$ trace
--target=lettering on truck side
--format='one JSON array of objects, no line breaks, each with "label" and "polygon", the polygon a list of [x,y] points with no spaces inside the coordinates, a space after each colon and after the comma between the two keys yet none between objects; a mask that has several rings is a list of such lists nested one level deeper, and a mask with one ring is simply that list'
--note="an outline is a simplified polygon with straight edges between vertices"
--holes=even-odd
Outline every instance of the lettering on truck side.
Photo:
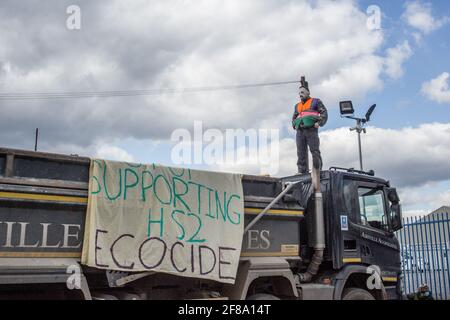
[{"label": "lettering on truck side", "polygon": [[[81,248],[82,240],[82,226],[78,224],[52,223],[49,222],[35,223],[16,221],[0,221],[0,248],[10,248],[27,249],[31,248],[44,249],[52,249],[56,248],[67,249],[76,249]],[[52,236],[57,235],[59,237],[51,242],[49,238],[50,233]]]}]

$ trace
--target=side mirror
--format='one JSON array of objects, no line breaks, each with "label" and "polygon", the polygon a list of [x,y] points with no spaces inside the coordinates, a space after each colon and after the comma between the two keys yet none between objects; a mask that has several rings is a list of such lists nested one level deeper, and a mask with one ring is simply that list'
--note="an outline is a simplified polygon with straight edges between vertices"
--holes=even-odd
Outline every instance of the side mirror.
[{"label": "side mirror", "polygon": [[400,201],[400,199],[397,192],[396,188],[388,188],[387,191],[387,195],[390,202],[394,204],[398,204]]},{"label": "side mirror", "polygon": [[391,206],[391,225],[392,229],[394,232],[400,230],[402,227],[402,218],[401,205],[397,203],[393,203]]},{"label": "side mirror", "polygon": [[352,103],[352,101],[342,101],[339,103],[341,116],[348,115],[353,115],[354,113],[354,109]]},{"label": "side mirror", "polygon": [[400,230],[402,227],[402,218],[401,205],[399,204],[400,200],[396,188],[387,188],[386,193],[387,191],[387,196],[390,202],[391,202],[390,211],[391,227],[394,232]]}]

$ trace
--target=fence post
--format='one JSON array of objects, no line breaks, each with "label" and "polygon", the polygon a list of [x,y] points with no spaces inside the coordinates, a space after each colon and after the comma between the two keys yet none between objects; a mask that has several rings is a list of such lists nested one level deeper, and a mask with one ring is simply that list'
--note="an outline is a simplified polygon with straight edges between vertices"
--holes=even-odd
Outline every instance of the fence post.
[{"label": "fence post", "polygon": [[444,233],[445,230],[441,233],[442,226],[444,225],[444,220],[443,213],[439,213],[438,217],[439,221],[438,225],[439,237],[439,248],[440,256],[442,279],[441,285],[443,286],[444,290],[444,298],[446,301],[447,297],[447,287],[445,283],[446,274],[445,269],[444,262],[443,245],[442,236],[445,232]]},{"label": "fence post", "polygon": [[[436,221],[434,217],[433,218],[433,223],[434,239],[434,243],[436,254],[436,259],[438,276],[439,290],[439,296],[442,300],[442,283],[441,278],[440,261],[439,256],[437,236],[436,227]],[[436,217],[438,216],[436,213]],[[436,289],[437,291],[437,286]]]},{"label": "fence post", "polygon": [[[428,265],[429,267],[429,257],[428,250],[427,248],[428,244],[426,240],[424,242],[424,234],[423,230],[425,225],[423,217],[419,218],[420,224],[420,230],[421,246],[423,259],[424,271],[424,275],[425,281],[428,285],[430,279],[431,282],[431,275],[430,268],[426,266]],[[428,253],[427,254],[427,255],[424,254]],[[426,252],[424,251],[427,250]]]},{"label": "fence post", "polygon": [[411,262],[410,263],[410,270],[408,274],[408,293],[411,293],[411,290],[414,286],[414,281],[413,277],[414,271],[414,263],[412,254],[411,249],[411,237],[410,233],[412,217],[407,217],[407,227],[408,226],[407,232],[408,236],[407,239],[408,257]]},{"label": "fence post", "polygon": [[[450,292],[450,276],[449,257],[449,252],[447,244],[450,238],[450,234],[447,235],[448,232],[450,232],[449,223],[449,219],[448,212],[446,212],[445,215],[445,220],[443,224],[444,233],[445,253],[446,263],[447,269],[445,273],[447,276],[447,283],[444,285],[447,286],[447,284]],[[445,298],[448,299],[448,297]]]}]

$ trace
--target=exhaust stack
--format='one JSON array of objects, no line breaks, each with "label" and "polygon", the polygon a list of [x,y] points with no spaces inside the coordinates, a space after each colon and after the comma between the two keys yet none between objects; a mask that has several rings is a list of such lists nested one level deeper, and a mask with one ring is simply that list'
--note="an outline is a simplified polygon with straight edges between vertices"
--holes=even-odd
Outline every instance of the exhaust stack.
[{"label": "exhaust stack", "polygon": [[312,182],[315,191],[314,195],[315,207],[313,221],[313,236],[310,240],[311,245],[314,249],[314,253],[311,259],[311,261],[305,273],[298,274],[299,281],[304,283],[311,282],[312,278],[317,274],[320,266],[323,260],[323,255],[325,247],[325,230],[324,221],[323,202],[323,198],[320,187],[320,170],[313,167],[312,176]]}]

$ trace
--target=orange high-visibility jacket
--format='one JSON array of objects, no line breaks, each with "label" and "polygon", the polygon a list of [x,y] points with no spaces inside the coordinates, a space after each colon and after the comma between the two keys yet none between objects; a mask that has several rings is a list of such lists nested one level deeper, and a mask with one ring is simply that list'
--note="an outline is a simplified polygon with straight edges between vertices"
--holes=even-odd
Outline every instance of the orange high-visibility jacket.
[{"label": "orange high-visibility jacket", "polygon": [[301,102],[297,103],[296,107],[298,114],[302,117],[309,115],[320,116],[320,114],[318,108],[318,99],[313,98],[309,98],[305,103]]}]

